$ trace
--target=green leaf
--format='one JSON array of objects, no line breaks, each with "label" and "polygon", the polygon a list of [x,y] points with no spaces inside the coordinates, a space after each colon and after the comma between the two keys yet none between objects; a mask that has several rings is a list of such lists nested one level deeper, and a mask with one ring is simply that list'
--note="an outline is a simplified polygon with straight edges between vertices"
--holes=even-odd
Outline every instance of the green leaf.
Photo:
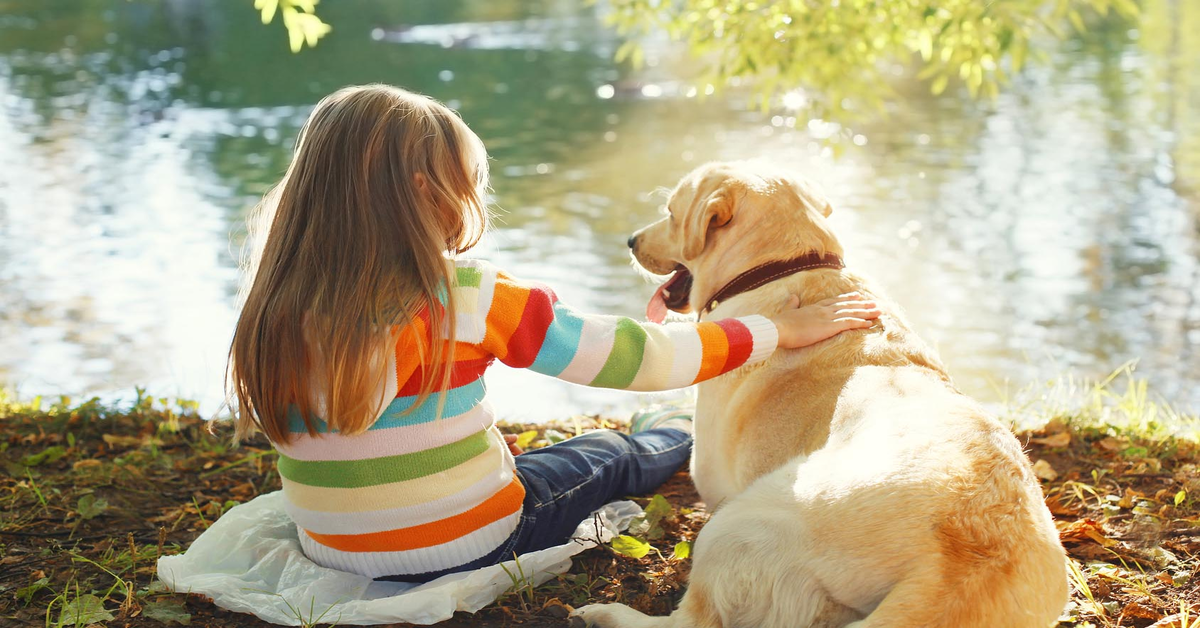
[{"label": "green leaf", "polygon": [[21,600],[27,605],[31,602],[33,597],[41,590],[49,587],[49,577],[43,577],[27,586],[19,589],[15,592],[16,597]]},{"label": "green leaf", "polygon": [[29,467],[36,466],[45,463],[52,463],[65,456],[67,452],[66,448],[59,446],[51,446],[41,452],[23,457],[20,462],[24,465]]},{"label": "green leaf", "polygon": [[687,541],[682,541],[675,545],[673,553],[673,558],[680,560],[686,559],[691,555],[692,543]]},{"label": "green leaf", "polygon": [[944,92],[947,86],[949,78],[949,74],[942,74],[933,81],[931,85],[931,93],[935,95],[939,95]]},{"label": "green leaf", "polygon": [[88,494],[80,497],[77,503],[76,511],[83,520],[90,520],[103,513],[108,508],[108,502],[103,499],[97,499],[93,494]]},{"label": "green leaf", "polygon": [[617,63],[621,63],[629,59],[635,50],[640,47],[640,43],[633,40],[627,40],[619,46],[614,56],[614,61]]},{"label": "green leaf", "polygon": [[305,43],[310,47],[314,47],[320,38],[331,31],[331,27],[323,22],[316,16],[310,13],[297,13],[293,23],[295,26],[303,35]]},{"label": "green leaf", "polygon": [[928,65],[918,72],[916,76],[917,80],[925,80],[942,72],[941,66],[935,65]]},{"label": "green leaf", "polygon": [[669,502],[660,494],[655,494],[645,508],[645,515],[648,521],[653,525],[663,520],[668,520],[673,518],[673,509]]},{"label": "green leaf", "polygon": [[519,434],[515,444],[519,449],[527,449],[538,435],[537,430],[529,430]]},{"label": "green leaf", "polygon": [[279,0],[255,0],[255,4],[254,7],[260,11],[263,24],[269,24],[272,20],[278,7]]},{"label": "green leaf", "polygon": [[612,541],[611,546],[616,553],[633,558],[642,558],[650,551],[651,546],[647,543],[631,536],[626,535],[622,535],[617,537]]},{"label": "green leaf", "polygon": [[65,605],[60,614],[57,625],[83,626],[94,623],[109,621],[115,619],[113,615],[104,608],[103,601],[95,595],[88,594],[78,597]]},{"label": "green leaf", "polygon": [[1082,33],[1086,32],[1086,27],[1080,14],[1077,10],[1072,10],[1068,12],[1068,17],[1072,24],[1078,32]]},{"label": "green leaf", "polygon": [[146,604],[143,608],[143,615],[161,622],[169,624],[173,622],[183,625],[190,625],[191,616],[182,602],[171,600],[158,600]]},{"label": "green leaf", "polygon": [[1126,449],[1122,452],[1122,455],[1127,458],[1144,458],[1148,456],[1149,452],[1147,448],[1142,446],[1134,446]]},{"label": "green leaf", "polygon": [[1185,489],[1181,489],[1174,497],[1174,506],[1178,507],[1185,501],[1187,497],[1187,493]]},{"label": "green leaf", "polygon": [[923,60],[927,62],[932,59],[933,49],[933,41],[932,32],[927,29],[923,29],[919,32],[918,41],[918,48]]},{"label": "green leaf", "polygon": [[559,443],[568,439],[566,435],[559,431],[551,428],[552,429],[546,429],[543,434],[544,438],[551,444]]},{"label": "green leaf", "polygon": [[289,45],[292,52],[297,54],[302,48],[305,36],[302,29],[296,18],[299,14],[293,7],[284,7],[282,13],[283,21],[289,36]]},{"label": "green leaf", "polygon": [[1123,17],[1130,18],[1136,17],[1139,15],[1140,11],[1137,4],[1131,0],[1113,0],[1113,4],[1116,9]]}]

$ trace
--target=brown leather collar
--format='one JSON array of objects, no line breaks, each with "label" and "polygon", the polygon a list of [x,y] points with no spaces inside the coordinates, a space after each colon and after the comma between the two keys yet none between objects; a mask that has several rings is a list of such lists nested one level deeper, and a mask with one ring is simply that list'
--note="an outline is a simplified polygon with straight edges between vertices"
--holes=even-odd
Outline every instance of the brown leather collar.
[{"label": "brown leather collar", "polygon": [[738,275],[713,295],[700,310],[700,314],[708,313],[722,301],[762,286],[770,282],[799,272],[816,268],[824,268],[841,269],[845,267],[843,260],[833,253],[820,254],[813,251],[789,260],[771,262],[757,266]]}]

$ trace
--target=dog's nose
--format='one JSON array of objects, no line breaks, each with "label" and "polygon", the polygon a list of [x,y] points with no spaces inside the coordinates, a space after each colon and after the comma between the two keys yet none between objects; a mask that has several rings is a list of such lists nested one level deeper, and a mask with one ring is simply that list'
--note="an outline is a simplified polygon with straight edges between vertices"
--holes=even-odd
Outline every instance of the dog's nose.
[{"label": "dog's nose", "polygon": [[634,248],[636,244],[637,237],[638,236],[634,235],[627,240],[627,244],[630,249]]}]

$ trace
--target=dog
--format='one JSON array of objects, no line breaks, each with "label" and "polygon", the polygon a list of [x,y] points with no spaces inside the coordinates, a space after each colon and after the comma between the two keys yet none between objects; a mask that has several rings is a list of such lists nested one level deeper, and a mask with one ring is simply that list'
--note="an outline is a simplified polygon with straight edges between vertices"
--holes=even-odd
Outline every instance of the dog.
[{"label": "dog", "polygon": [[[673,276],[654,296],[676,312],[699,310],[701,320],[780,312],[795,295],[804,304],[855,291],[875,300],[886,312],[871,328],[849,331],[804,349],[778,351],[763,363],[746,366],[699,385],[691,472],[699,494],[716,511],[696,540],[689,587],[673,615],[652,618],[621,604],[589,605],[574,612],[588,626],[607,628],[977,628],[1048,628],[1059,617],[1068,599],[1066,557],[1030,463],[1013,433],[971,399],[957,391],[935,353],[912,330],[899,309],[867,278],[841,267],[842,247],[827,220],[833,209],[825,196],[805,180],[763,164],[737,162],[705,164],[684,177],[670,195],[666,217],[636,232],[629,242],[635,259],[646,271]],[[797,258],[828,262],[783,274],[778,265]],[[742,281],[740,292],[722,288]]]}]

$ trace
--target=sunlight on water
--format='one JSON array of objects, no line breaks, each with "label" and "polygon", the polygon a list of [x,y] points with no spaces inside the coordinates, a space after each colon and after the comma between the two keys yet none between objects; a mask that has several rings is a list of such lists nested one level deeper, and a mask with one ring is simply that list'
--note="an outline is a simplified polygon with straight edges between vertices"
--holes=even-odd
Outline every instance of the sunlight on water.
[{"label": "sunlight on water", "polygon": [[[778,112],[747,110],[742,92],[704,99],[685,80],[690,66],[680,51],[652,41],[646,68],[635,72],[611,63],[617,42],[593,14],[567,2],[451,2],[414,10],[379,0],[367,11],[322,6],[336,33],[302,55],[290,56],[281,34],[220,3],[93,1],[59,9],[36,0],[0,0],[0,380],[27,394],[123,393],[144,384],[157,394],[192,396],[216,410],[230,330],[244,215],[284,170],[294,138],[313,102],[341,85],[381,80],[431,94],[458,108],[492,151],[499,228],[478,252],[519,276],[548,282],[568,302],[586,310],[640,316],[652,289],[630,267],[625,238],[656,215],[663,187],[706,160],[757,157],[787,164],[821,183],[835,200],[834,222],[853,266],[875,276],[905,308],[923,336],[936,346],[962,389],[985,400],[996,400],[1007,379],[1014,387],[1069,367],[1099,377],[1129,359],[1140,359],[1139,371],[1183,409],[1200,407],[1200,211],[1196,111],[1200,87],[1189,81],[1200,63],[1196,8],[1185,3],[1149,3],[1141,32],[1115,22],[1062,43],[1046,65],[1028,70],[993,104],[951,94],[933,99],[924,85],[898,81],[899,103],[886,117],[848,127],[800,117],[805,95],[791,92]],[[581,388],[501,367],[490,377],[501,417],[537,419],[631,409],[646,397]]]}]

